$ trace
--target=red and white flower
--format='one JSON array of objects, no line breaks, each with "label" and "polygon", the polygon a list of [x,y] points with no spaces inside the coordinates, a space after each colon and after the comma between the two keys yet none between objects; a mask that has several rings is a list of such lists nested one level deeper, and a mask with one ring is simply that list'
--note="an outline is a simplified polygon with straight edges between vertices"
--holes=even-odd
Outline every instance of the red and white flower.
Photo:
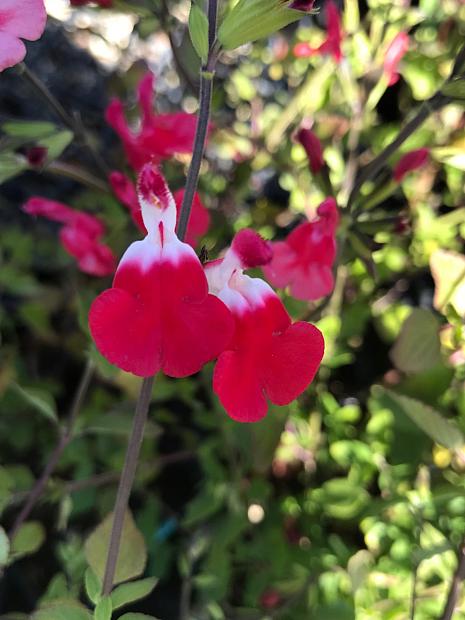
[{"label": "red and white flower", "polygon": [[325,39],[321,45],[315,48],[305,42],[299,43],[294,47],[294,55],[297,57],[309,57],[315,55],[329,55],[333,57],[335,61],[339,63],[342,59],[342,51],[341,46],[343,38],[343,33],[340,15],[337,6],[333,0],[328,0],[326,3],[327,29],[327,34]]},{"label": "red and white flower", "polygon": [[177,154],[188,154],[192,152],[197,119],[196,115],[184,113],[162,114],[155,114],[152,107],[154,87],[154,77],[152,73],[147,73],[138,85],[138,100],[142,115],[140,127],[137,133],[132,131],[126,120],[122,102],[118,99],[112,99],[106,111],[106,120],[119,136],[122,141],[127,158],[130,164],[135,170],[139,170],[145,163],[154,161],[156,164]]},{"label": "red and white flower", "polygon": [[[145,226],[143,222],[141,209],[135,186],[130,179],[118,171],[110,173],[109,180],[114,193],[121,203],[127,207],[134,222],[143,233],[147,233]],[[195,192],[193,201],[185,239],[185,242],[195,248],[200,238],[205,235],[208,230],[210,223],[210,216],[208,211],[202,202],[198,193]],[[176,222],[176,226],[178,224],[182,201],[184,194],[184,190],[180,189],[174,195],[177,211]]]},{"label": "red and white flower", "polygon": [[271,259],[271,246],[252,231],[247,229],[238,233],[224,258],[206,264],[205,268],[210,290],[229,307],[235,319],[235,328],[233,336],[215,365],[213,381],[213,387],[228,415],[239,422],[257,422],[266,415],[269,401],[278,405],[288,404],[302,393],[313,379],[324,353],[323,336],[316,327],[304,322],[298,322],[293,324],[280,299],[267,283],[259,278],[252,278],[242,272],[245,269],[262,265]]},{"label": "red and white flower", "polygon": [[119,263],[112,286],[97,297],[91,307],[89,317],[90,331],[98,349],[107,360],[124,370],[142,377],[152,376],[160,370],[171,377],[184,377],[199,371],[204,364],[218,356],[230,341],[233,329],[233,320],[231,314],[222,301],[208,292],[208,285],[201,263],[191,246],[180,241],[175,233],[176,209],[174,198],[157,168],[147,163],[141,170],[138,182],[138,191],[143,222],[148,234],[145,238],[130,245]]},{"label": "red and white flower", "polygon": [[0,72],[7,68],[12,67],[23,60],[26,54],[26,49],[22,39],[34,41],[40,38],[44,31],[46,23],[46,12],[43,0],[1,0],[0,5]]},{"label": "red and white flower", "polygon": [[24,211],[31,215],[41,216],[53,221],[63,224],[59,236],[64,249],[77,260],[78,267],[82,272],[96,276],[105,276],[114,273],[116,265],[116,261],[111,249],[99,241],[105,232],[104,224],[95,216],[74,209],[62,203],[39,197],[31,197],[23,207]]},{"label": "red and white flower", "polygon": [[336,201],[332,198],[328,198],[317,208],[317,216],[315,220],[298,225],[288,236],[285,241],[280,241],[273,243],[273,257],[271,262],[263,268],[265,275],[271,284],[278,288],[290,287],[290,294],[297,299],[304,300],[315,300],[330,294],[334,287],[334,280],[332,268],[336,255],[336,243],[335,234],[339,219]]}]

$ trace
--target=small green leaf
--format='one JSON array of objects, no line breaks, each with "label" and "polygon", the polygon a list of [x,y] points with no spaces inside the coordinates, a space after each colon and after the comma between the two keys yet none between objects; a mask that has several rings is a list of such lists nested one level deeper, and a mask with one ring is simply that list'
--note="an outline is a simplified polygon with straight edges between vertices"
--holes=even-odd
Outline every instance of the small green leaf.
[{"label": "small green leaf", "polygon": [[125,605],[145,597],[154,589],[159,579],[152,577],[145,579],[121,585],[115,588],[111,594],[111,598],[114,610],[124,606]]},{"label": "small green leaf", "polygon": [[355,594],[358,589],[366,582],[366,579],[370,572],[371,565],[373,564],[373,555],[367,550],[362,549],[355,553],[349,560],[347,566],[347,571],[351,580],[352,592]]},{"label": "small green leaf", "polygon": [[111,620],[112,610],[112,603],[110,597],[103,597],[98,603],[94,611],[94,620]]},{"label": "small green leaf", "polygon": [[285,2],[281,0],[240,0],[226,16],[218,31],[218,39],[225,50],[232,50],[246,43],[252,42],[270,35],[284,27],[302,18],[302,12],[288,8]]},{"label": "small green leaf", "polygon": [[0,526],[0,568],[6,565],[8,558],[10,546],[9,539],[4,529]]},{"label": "small green leaf", "polygon": [[403,324],[400,333],[393,347],[390,352],[390,357],[397,368],[403,372],[413,374],[425,371],[435,366],[441,362],[439,331],[439,323],[435,316],[430,311],[420,308],[415,308]]},{"label": "small green leaf", "polygon": [[460,100],[465,100],[465,78],[455,78],[450,81],[445,83],[441,90],[444,95]]},{"label": "small green leaf", "polygon": [[71,600],[57,600],[43,607],[37,611],[31,616],[30,620],[92,620],[92,617],[89,611],[77,601]]},{"label": "small green leaf", "polygon": [[102,584],[98,577],[91,568],[88,568],[85,573],[85,587],[86,593],[89,599],[92,603],[97,604],[101,598]]},{"label": "small green leaf", "polygon": [[57,131],[57,126],[50,122],[38,121],[10,121],[2,124],[1,128],[4,133],[12,137],[26,138],[32,141],[49,136]]},{"label": "small green leaf", "polygon": [[58,419],[55,402],[52,396],[44,390],[35,388],[24,388],[15,383],[13,383],[11,387],[24,401],[45,417],[55,423],[57,423]]},{"label": "small green leaf", "polygon": [[35,553],[40,547],[45,539],[45,531],[41,523],[34,521],[30,521],[24,523],[17,532],[11,544],[11,552],[14,559]]},{"label": "small green leaf", "polygon": [[0,184],[10,179],[19,174],[28,168],[28,164],[25,158],[21,157],[16,154],[12,152],[5,152],[0,154]]},{"label": "small green leaf", "polygon": [[380,386],[374,386],[373,391],[374,396],[380,401],[385,408],[399,412],[407,416],[426,434],[434,441],[452,450],[462,447],[465,443],[465,439],[461,431],[454,421],[446,419],[438,412],[431,407],[426,405],[420,401],[414,399],[394,392]]},{"label": "small green leaf", "polygon": [[[121,542],[114,580],[115,584],[137,577],[144,571],[147,558],[146,546],[142,535],[137,528],[130,512],[128,510],[125,516],[121,538]],[[113,519],[113,514],[109,514],[105,519],[92,533],[88,538],[84,548],[87,561],[98,577],[103,580],[107,554]]]},{"label": "small green leaf", "polygon": [[207,61],[209,49],[208,38],[208,30],[209,26],[207,17],[201,8],[192,1],[189,17],[189,32],[193,46],[199,56],[204,63]]},{"label": "small green leaf", "polygon": [[41,146],[47,148],[47,160],[50,161],[58,158],[67,147],[72,141],[74,136],[73,132],[69,130],[62,130],[49,137],[45,138],[40,141]]},{"label": "small green leaf", "polygon": [[138,613],[127,613],[120,617],[119,620],[160,620],[155,617],[144,614]]}]

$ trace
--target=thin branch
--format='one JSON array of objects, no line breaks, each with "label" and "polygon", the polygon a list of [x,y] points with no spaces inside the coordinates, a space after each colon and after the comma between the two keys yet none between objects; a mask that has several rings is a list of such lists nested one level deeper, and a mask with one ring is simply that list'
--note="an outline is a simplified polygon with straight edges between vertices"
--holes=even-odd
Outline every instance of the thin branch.
[{"label": "thin branch", "polygon": [[465,578],[465,538],[461,544],[458,554],[458,564],[451,583],[446,603],[442,615],[440,616],[440,620],[451,620],[458,603],[458,600],[462,582]]},{"label": "thin branch", "polygon": [[41,475],[30,492],[27,500],[22,509],[16,518],[9,533],[10,540],[13,540],[15,536],[24,522],[28,517],[42,494],[49,480],[57,465],[64,450],[71,441],[76,420],[88,390],[94,371],[94,365],[92,361],[88,359],[70,409],[65,427],[60,436],[59,440],[46,465]]},{"label": "thin branch", "polygon": [[106,179],[109,173],[109,169],[104,160],[96,150],[89,139],[87,132],[82,123],[79,117],[75,117],[69,114],[38,76],[33,72],[23,62],[18,65],[19,73],[41,96],[45,100],[49,106],[67,127],[72,131],[79,142],[87,148],[102,176]]},{"label": "thin branch", "polygon": [[109,595],[112,589],[115,574],[119,551],[124,520],[135,475],[146,422],[151,399],[154,376],[143,379],[136,407],[135,414],[124,465],[119,484],[113,515],[113,521],[103,583],[102,593],[104,596]]},{"label": "thin branch", "polygon": [[91,189],[106,193],[109,193],[109,187],[98,178],[94,176],[90,173],[83,169],[73,165],[58,161],[53,161],[46,165],[42,172],[46,173],[50,173],[72,179]]}]

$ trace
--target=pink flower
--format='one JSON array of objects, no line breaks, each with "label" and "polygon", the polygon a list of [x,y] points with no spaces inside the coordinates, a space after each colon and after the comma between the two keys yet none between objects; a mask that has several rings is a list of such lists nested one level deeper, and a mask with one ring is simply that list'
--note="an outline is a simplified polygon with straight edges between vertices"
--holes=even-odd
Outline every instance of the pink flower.
[{"label": "pink flower", "polygon": [[310,129],[300,128],[296,135],[296,138],[305,149],[309,162],[310,169],[313,174],[318,174],[324,166],[325,162],[323,156],[323,150],[321,142],[318,138]]},{"label": "pink flower", "polygon": [[409,35],[405,32],[399,32],[394,38],[388,46],[384,60],[383,70],[390,86],[396,83],[400,77],[397,71],[400,62],[408,50],[409,46]]},{"label": "pink flower", "polygon": [[316,54],[332,56],[336,62],[340,62],[342,58],[342,53],[341,46],[343,35],[341,21],[338,9],[333,0],[328,0],[326,4],[327,26],[327,36],[323,43],[318,48],[313,48],[307,43],[299,43],[294,48],[294,55],[297,57],[308,57]]},{"label": "pink flower", "polygon": [[272,285],[279,288],[290,287],[290,294],[297,299],[304,300],[316,300],[329,294],[334,286],[332,267],[336,254],[336,247],[335,232],[339,221],[339,217],[336,203],[333,198],[328,198],[317,208],[317,218],[313,221],[300,224],[290,233],[285,241],[278,241],[273,244],[273,260],[263,268],[265,275]]},{"label": "pink flower", "polygon": [[138,133],[134,133],[129,127],[125,118],[122,102],[118,99],[114,99],[106,109],[106,120],[122,140],[125,152],[130,164],[135,170],[139,170],[145,163],[152,161],[156,163],[180,153],[186,154],[192,153],[197,118],[196,115],[184,113],[164,114],[155,114],[152,109],[154,78],[153,73],[147,73],[138,85],[138,96],[139,106],[142,112],[141,126]]},{"label": "pink flower", "polygon": [[0,72],[7,68],[12,67],[23,60],[26,54],[26,49],[24,44],[21,39],[33,41],[39,39],[45,29],[46,19],[46,13],[43,0],[1,0],[0,5]]},{"label": "pink flower", "polygon": [[222,300],[231,311],[235,320],[235,328],[233,336],[219,357],[214,370],[213,387],[228,415],[238,422],[257,422],[266,415],[269,401],[278,405],[288,404],[302,393],[313,379],[323,356],[324,348],[323,337],[317,328],[305,322],[298,322],[293,324],[280,299],[267,283],[259,278],[252,278],[244,274],[242,270],[264,264],[271,259],[271,246],[251,230],[243,230],[237,234],[224,258],[207,264],[205,268],[210,290]]},{"label": "pink flower", "polygon": [[193,249],[178,239],[175,233],[176,211],[174,199],[164,179],[156,167],[147,163],[141,170],[138,182],[138,191],[144,225],[148,232],[145,238],[130,245],[123,256],[116,271],[112,288],[105,291],[94,300],[89,313],[89,325],[92,336],[99,351],[108,361],[122,369],[142,377],[152,376],[160,370],[169,376],[178,377],[188,376],[200,370],[202,366],[222,352],[229,341],[233,330],[233,322],[230,312],[218,298],[209,294],[207,282],[202,266]]},{"label": "pink flower", "polygon": [[[115,171],[110,174],[109,180],[115,195],[129,210],[133,220],[140,230],[146,235],[147,232],[143,222],[141,208],[135,187],[131,180],[120,172]],[[198,193],[195,193],[188,225],[185,242],[195,248],[199,240],[208,230],[210,222],[210,216],[207,209],[203,204]],[[181,205],[184,194],[184,190],[178,190],[174,195],[177,212],[176,224],[178,223]]]},{"label": "pink flower", "polygon": [[85,273],[96,276],[105,276],[113,273],[116,265],[115,257],[108,246],[100,242],[100,238],[104,235],[105,229],[103,223],[96,217],[80,211],[75,210],[65,204],[39,197],[31,197],[23,207],[24,211],[31,215],[41,216],[53,221],[63,224],[60,233],[60,240],[65,250],[76,259],[79,269]]},{"label": "pink flower", "polygon": [[419,148],[411,151],[402,156],[395,166],[393,172],[393,177],[396,182],[400,183],[408,173],[417,169],[425,165],[429,159],[429,148]]},{"label": "pink flower", "polygon": [[304,12],[311,12],[313,9],[314,4],[315,0],[292,0],[288,6],[288,8],[301,11]]}]

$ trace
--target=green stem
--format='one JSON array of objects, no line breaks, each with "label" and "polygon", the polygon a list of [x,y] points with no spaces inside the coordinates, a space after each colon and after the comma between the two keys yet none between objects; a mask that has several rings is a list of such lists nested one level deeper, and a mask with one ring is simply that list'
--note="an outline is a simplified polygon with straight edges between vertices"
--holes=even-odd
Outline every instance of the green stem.
[{"label": "green stem", "polygon": [[451,583],[446,603],[442,615],[440,616],[440,620],[451,620],[458,603],[460,587],[465,577],[465,539],[461,545],[458,554],[458,564]]},{"label": "green stem", "polygon": [[124,465],[119,484],[113,514],[113,520],[107,557],[102,592],[104,596],[109,595],[112,589],[117,563],[124,520],[132,487],[134,482],[136,470],[151,398],[154,376],[143,379],[137,403],[135,414]]},{"label": "green stem", "polygon": [[29,494],[27,500],[22,509],[16,518],[10,530],[9,535],[10,540],[13,540],[22,525],[27,519],[43,492],[49,480],[57,465],[64,450],[71,441],[76,420],[89,387],[94,371],[94,363],[89,359],[86,365],[74,397],[70,410],[66,424],[65,429],[61,432],[59,440],[46,465],[41,475],[36,482]]}]

